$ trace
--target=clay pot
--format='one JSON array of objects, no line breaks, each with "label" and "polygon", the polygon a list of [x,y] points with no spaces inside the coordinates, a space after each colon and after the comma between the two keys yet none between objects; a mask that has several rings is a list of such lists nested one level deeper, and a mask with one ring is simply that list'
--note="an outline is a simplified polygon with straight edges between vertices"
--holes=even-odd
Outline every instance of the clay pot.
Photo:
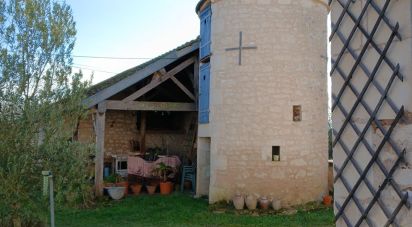
[{"label": "clay pot", "polygon": [[249,196],[246,196],[245,202],[248,209],[251,210],[255,210],[257,205],[257,199],[256,197],[252,195],[247,195]]},{"label": "clay pot", "polygon": [[173,190],[173,183],[168,181],[166,182],[160,182],[160,192],[162,195],[166,195],[171,194],[171,193]]},{"label": "clay pot", "polygon": [[280,210],[281,208],[281,201],[277,199],[273,199],[272,202],[272,208],[276,211]]},{"label": "clay pot", "polygon": [[262,196],[259,200],[259,204],[260,208],[265,210],[269,208],[270,203],[269,199],[265,196]]},{"label": "clay pot", "polygon": [[115,200],[121,200],[119,199],[123,198],[125,192],[125,188],[123,187],[107,187],[107,191],[110,197]]},{"label": "clay pot", "polygon": [[128,193],[128,185],[129,185],[127,181],[122,181],[115,184],[117,185],[115,186],[120,187],[124,187],[125,189],[125,190],[124,194],[127,195]]},{"label": "clay pot", "polygon": [[333,198],[331,198],[333,197],[329,195],[325,195],[323,198],[323,204],[327,206],[331,206]]},{"label": "clay pot", "polygon": [[134,184],[130,186],[131,189],[134,195],[136,195],[140,194],[142,187],[142,185],[140,184]]},{"label": "clay pot", "polygon": [[158,185],[146,185],[146,187],[148,194],[152,195],[153,194],[155,193],[157,186]]},{"label": "clay pot", "polygon": [[233,200],[233,202],[235,209],[240,210],[242,210],[244,208],[245,200],[243,196],[240,194],[239,193],[235,194],[235,195],[232,200]]}]

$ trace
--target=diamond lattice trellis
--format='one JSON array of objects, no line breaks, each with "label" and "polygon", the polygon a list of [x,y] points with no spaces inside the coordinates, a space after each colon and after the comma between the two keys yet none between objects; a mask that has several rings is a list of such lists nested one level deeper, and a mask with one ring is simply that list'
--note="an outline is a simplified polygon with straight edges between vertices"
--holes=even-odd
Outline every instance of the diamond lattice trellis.
[{"label": "diamond lattice trellis", "polygon": [[[400,72],[400,66],[390,59],[388,52],[396,39],[400,41],[399,24],[392,21],[387,17],[387,11],[390,5],[397,2],[389,0],[382,1],[370,0],[365,0],[354,9],[355,0],[330,0],[328,5],[335,4],[340,10],[338,16],[334,22],[332,19],[332,28],[330,39],[343,45],[332,60],[332,68],[330,73],[333,81],[338,78],[342,80],[341,86],[336,89],[337,93],[332,95],[333,101],[332,110],[334,114],[338,112],[345,117],[339,128],[333,130],[334,136],[333,144],[334,150],[338,145],[345,155],[344,161],[334,165],[335,174],[334,181],[342,184],[346,190],[347,196],[343,203],[335,202],[336,211],[335,220],[342,219],[347,226],[359,226],[365,223],[369,226],[399,226],[396,217],[403,206],[407,206],[407,194],[403,193],[397,183],[392,177],[399,168],[399,164],[404,163],[405,150],[399,147],[391,136],[404,114],[404,106],[398,107],[388,94],[393,85],[395,80],[403,81],[403,76]],[[388,128],[377,118],[383,105],[388,105],[394,116]],[[390,148],[396,156],[394,164],[388,167],[379,158],[384,146]],[[396,205],[394,209],[389,207],[381,197],[383,191],[392,188],[396,195]],[[370,212],[373,207],[380,209],[386,218],[386,223],[376,223],[370,217]],[[376,144],[372,144],[365,136],[373,125],[382,135]],[[366,204],[358,198],[357,193],[362,183],[373,197]],[[370,155],[369,161],[361,164],[355,157],[360,146],[364,147]],[[378,169],[383,176],[383,180],[378,184],[369,180],[367,176],[373,168]],[[364,125],[360,126],[354,122],[355,111],[362,111],[367,113],[368,119]],[[360,216],[354,222],[353,217],[347,217],[348,205],[352,201]],[[372,89],[376,90],[378,94],[377,100],[373,104],[365,98],[365,94]],[[387,40],[382,45],[376,41],[379,31],[389,31]],[[350,165],[355,170],[357,174],[355,181],[344,174],[345,169]],[[367,14],[377,14],[376,20],[366,28],[364,22]],[[369,61],[365,63],[365,57],[370,50],[375,51],[378,56],[373,62]],[[385,82],[376,78],[378,73],[383,67],[388,68]],[[356,97],[354,103],[344,105],[343,97],[346,93]],[[355,141],[348,142],[343,135],[348,129],[356,135]],[[360,37],[366,40],[354,48],[355,37]],[[359,76],[365,76],[363,84],[355,83]],[[349,65],[343,63],[344,56],[352,58]],[[342,23],[346,20],[351,22],[345,24],[345,29]],[[345,69],[351,69],[346,73]]]}]

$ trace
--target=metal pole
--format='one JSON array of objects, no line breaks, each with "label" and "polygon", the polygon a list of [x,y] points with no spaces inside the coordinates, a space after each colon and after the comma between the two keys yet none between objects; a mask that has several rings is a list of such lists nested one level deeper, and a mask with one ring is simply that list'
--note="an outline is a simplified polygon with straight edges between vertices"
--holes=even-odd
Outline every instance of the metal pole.
[{"label": "metal pole", "polygon": [[50,206],[50,225],[51,227],[55,227],[55,223],[54,210],[54,194],[53,187],[54,189],[53,180],[53,175],[50,175],[49,178],[49,186]]}]

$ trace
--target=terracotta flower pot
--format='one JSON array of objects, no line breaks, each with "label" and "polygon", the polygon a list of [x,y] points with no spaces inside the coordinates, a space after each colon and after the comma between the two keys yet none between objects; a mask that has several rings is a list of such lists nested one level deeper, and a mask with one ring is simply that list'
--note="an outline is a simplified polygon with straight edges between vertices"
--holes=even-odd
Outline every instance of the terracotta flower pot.
[{"label": "terracotta flower pot", "polygon": [[140,184],[134,184],[130,186],[131,190],[132,190],[133,194],[137,195],[140,194],[142,187],[142,185]]},{"label": "terracotta flower pot", "polygon": [[247,195],[249,196],[246,196],[245,202],[248,209],[251,210],[255,210],[257,205],[257,201],[256,197],[252,195]]},{"label": "terracotta flower pot", "polygon": [[129,185],[127,181],[122,181],[115,184],[117,185],[115,186],[120,187],[124,187],[125,189],[125,190],[124,194],[127,195],[128,195],[128,187]]},{"label": "terracotta flower pot", "polygon": [[331,198],[333,197],[329,195],[325,195],[323,198],[323,204],[327,206],[331,206],[333,198]]},{"label": "terracotta flower pot", "polygon": [[232,198],[235,209],[240,210],[242,210],[244,208],[245,200],[243,196],[240,194],[238,193]]},{"label": "terracotta flower pot", "polygon": [[262,196],[259,200],[259,204],[260,208],[265,210],[269,208],[270,203],[269,199],[265,196]]},{"label": "terracotta flower pot", "polygon": [[281,208],[281,201],[277,199],[273,199],[272,202],[272,208],[276,211],[280,210]]},{"label": "terracotta flower pot", "polygon": [[173,190],[173,183],[168,181],[166,182],[160,182],[160,192],[162,195],[166,195],[171,194],[171,193]]},{"label": "terracotta flower pot", "polygon": [[157,186],[158,185],[146,185],[146,190],[147,188],[148,194],[150,194],[151,195],[155,193]]}]

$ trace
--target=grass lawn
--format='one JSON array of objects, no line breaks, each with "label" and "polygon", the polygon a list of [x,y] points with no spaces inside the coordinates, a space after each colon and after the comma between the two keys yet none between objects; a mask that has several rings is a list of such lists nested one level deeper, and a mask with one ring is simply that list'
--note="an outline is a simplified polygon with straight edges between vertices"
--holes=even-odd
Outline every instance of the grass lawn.
[{"label": "grass lawn", "polygon": [[[212,207],[203,199],[195,199],[188,196],[177,193],[169,196],[153,195],[130,196],[120,201],[103,202],[93,209],[79,210],[71,210],[57,211],[56,226],[90,226],[94,227],[105,226],[317,226],[334,226],[333,221],[333,212],[331,208],[318,207],[314,210],[310,211],[304,211],[299,208],[295,214],[266,214],[255,212],[251,214],[241,214],[235,210]],[[246,210],[242,213],[249,213]]]}]

